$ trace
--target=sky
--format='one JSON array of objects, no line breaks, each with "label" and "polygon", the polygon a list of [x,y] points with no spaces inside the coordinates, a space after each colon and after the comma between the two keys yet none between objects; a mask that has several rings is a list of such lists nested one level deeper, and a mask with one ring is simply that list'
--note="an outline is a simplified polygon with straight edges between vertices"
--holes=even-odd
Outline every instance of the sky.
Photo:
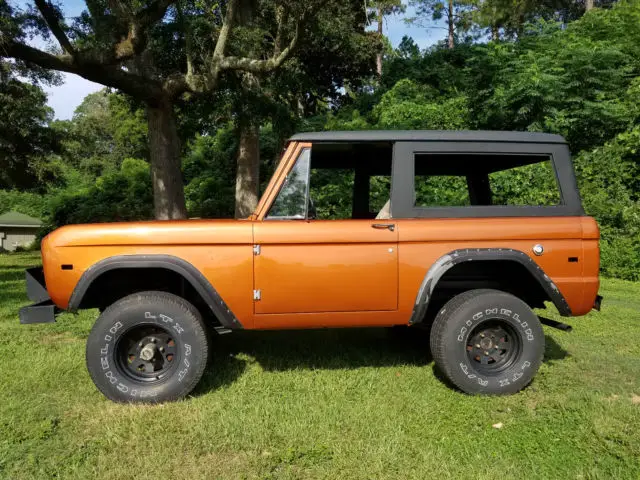
[{"label": "sky", "polygon": [[[56,119],[70,119],[78,105],[82,102],[85,96],[101,89],[103,86],[86,80],[73,74],[63,74],[64,84],[57,86],[44,88],[48,96],[48,105],[54,109]],[[384,32],[394,47],[398,46],[404,35],[411,36],[421,49],[433,44],[445,36],[444,30],[440,28],[426,29],[412,25],[407,25],[404,18],[413,16],[412,8],[408,8],[406,14],[393,16],[386,19],[383,26]],[[84,0],[66,0],[62,2],[65,15],[70,17],[78,15],[85,7]],[[26,5],[26,0],[19,0],[14,3],[22,6]]]}]

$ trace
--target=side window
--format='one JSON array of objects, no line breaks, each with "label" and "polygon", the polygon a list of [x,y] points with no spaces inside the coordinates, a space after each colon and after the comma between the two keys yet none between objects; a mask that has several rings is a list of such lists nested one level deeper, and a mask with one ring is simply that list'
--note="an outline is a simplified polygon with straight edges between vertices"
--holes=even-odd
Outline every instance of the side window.
[{"label": "side window", "polygon": [[309,185],[310,161],[310,149],[306,148],[299,155],[293,168],[285,180],[283,185],[266,218],[269,219],[305,219],[307,215],[307,204]]},{"label": "side window", "polygon": [[376,175],[370,177],[369,206],[369,211],[375,214],[379,214],[380,212],[390,200],[391,175]]},{"label": "side window", "polygon": [[553,168],[549,159],[545,157],[545,160],[532,164],[525,165],[495,172],[489,174],[489,183],[492,194],[494,205],[529,206],[555,206],[561,204],[561,197]]},{"label": "side window", "polygon": [[315,218],[323,220],[351,218],[353,205],[353,195],[355,172],[351,169],[324,169],[312,168],[310,178],[310,197],[313,203],[315,210]]},{"label": "side window", "polygon": [[417,153],[414,157],[414,179],[413,206],[418,208],[441,207],[490,206],[556,206],[562,203],[561,194],[551,159],[548,155],[499,153]]},{"label": "side window", "polygon": [[469,192],[467,184],[466,177],[462,176],[446,175],[436,175],[432,176],[422,175],[416,175],[415,180],[415,198],[414,205],[420,207],[427,207],[450,206],[456,207],[470,205]]}]

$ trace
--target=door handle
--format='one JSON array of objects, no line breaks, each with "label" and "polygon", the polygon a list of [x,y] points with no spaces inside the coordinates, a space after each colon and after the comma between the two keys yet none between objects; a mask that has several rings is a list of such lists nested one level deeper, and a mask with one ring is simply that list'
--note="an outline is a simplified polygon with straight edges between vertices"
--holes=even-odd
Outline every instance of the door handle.
[{"label": "door handle", "polygon": [[371,225],[371,227],[377,229],[387,229],[391,231],[394,231],[395,229],[395,225],[393,224],[385,224],[375,223]]}]

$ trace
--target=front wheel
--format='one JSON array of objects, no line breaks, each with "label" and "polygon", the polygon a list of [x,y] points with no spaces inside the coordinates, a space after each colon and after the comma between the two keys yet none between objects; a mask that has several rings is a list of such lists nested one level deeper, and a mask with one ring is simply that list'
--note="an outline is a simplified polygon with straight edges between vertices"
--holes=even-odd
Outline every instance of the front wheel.
[{"label": "front wheel", "polygon": [[195,387],[203,374],[208,359],[208,344],[204,326],[200,313],[187,301],[175,295],[163,292],[143,292],[128,296],[116,302],[105,310],[97,320],[87,340],[86,361],[89,373],[97,388],[109,399],[119,402],[162,402],[175,400],[184,397]]},{"label": "front wheel", "polygon": [[432,355],[437,366],[452,383],[466,393],[502,395],[517,392],[529,384],[535,375],[542,361],[544,349],[544,335],[539,319],[527,304],[513,295],[501,291],[481,289],[465,292],[451,299],[440,311],[435,318],[430,339]]}]

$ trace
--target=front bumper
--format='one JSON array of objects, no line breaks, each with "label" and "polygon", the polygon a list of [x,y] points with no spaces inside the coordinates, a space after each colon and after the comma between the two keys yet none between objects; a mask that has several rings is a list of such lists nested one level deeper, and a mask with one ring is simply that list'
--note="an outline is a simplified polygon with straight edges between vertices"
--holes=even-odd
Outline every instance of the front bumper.
[{"label": "front bumper", "polygon": [[25,273],[26,277],[27,295],[34,304],[21,308],[19,312],[20,324],[44,323],[51,323],[55,322],[55,316],[58,310],[51,300],[47,291],[42,267],[27,269]]}]

